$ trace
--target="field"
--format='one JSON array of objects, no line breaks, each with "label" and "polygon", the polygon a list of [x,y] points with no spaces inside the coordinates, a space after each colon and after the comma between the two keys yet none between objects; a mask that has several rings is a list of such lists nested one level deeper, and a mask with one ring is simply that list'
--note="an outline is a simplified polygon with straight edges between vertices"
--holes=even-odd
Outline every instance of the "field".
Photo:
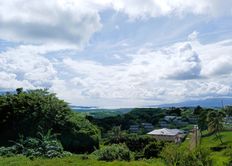
[{"label": "field", "polygon": [[[225,132],[221,132],[223,144],[221,144],[220,140],[216,139],[215,140],[215,135],[212,135],[207,137],[203,137],[201,140],[201,146],[204,147],[208,148],[219,147],[232,146],[232,132],[230,131],[223,131]],[[222,151],[212,151],[212,153],[213,165],[220,165],[218,166],[225,164],[223,163],[228,163],[229,159],[224,153],[225,153],[225,150],[220,150]]]},{"label": "field", "polygon": [[91,158],[87,159],[82,159],[82,155],[73,155],[73,156],[61,158],[47,159],[37,159],[31,160],[27,158],[22,156],[5,158],[0,157],[0,166],[41,166],[39,165],[48,166],[65,166],[69,165],[70,166],[77,166],[75,165],[82,166],[92,165],[97,166],[147,166],[151,165],[160,166],[164,166],[164,164],[162,161],[158,160],[153,160],[133,161],[129,162],[123,161],[119,161],[109,162],[99,161],[95,159]]}]

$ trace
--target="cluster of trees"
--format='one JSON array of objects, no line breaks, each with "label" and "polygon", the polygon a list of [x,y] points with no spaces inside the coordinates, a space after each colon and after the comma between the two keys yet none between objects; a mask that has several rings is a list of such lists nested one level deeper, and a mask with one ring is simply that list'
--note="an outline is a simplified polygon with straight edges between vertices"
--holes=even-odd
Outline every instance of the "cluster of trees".
[{"label": "cluster of trees", "polygon": [[54,93],[50,93],[46,90],[29,90],[24,92],[22,88],[16,89],[16,93],[10,93],[0,96],[0,146],[9,146],[13,145],[12,141],[16,141],[20,139],[20,136],[33,138],[37,138],[37,133],[40,132],[47,133],[50,129],[52,133],[57,134],[57,140],[60,141],[65,150],[76,153],[92,152],[99,147],[99,130],[85,118],[78,115],[78,113],[71,111],[67,103],[62,100],[58,99]]},{"label": "cluster of trees", "polygon": [[[137,108],[133,109],[129,112],[122,115],[113,116],[109,117],[102,118],[98,118],[91,116],[87,116],[86,118],[91,122],[96,125],[101,129],[102,133],[106,133],[111,130],[112,130],[113,127],[117,126],[121,126],[122,130],[128,130],[130,126],[131,125],[145,123],[143,122],[151,123],[154,125],[158,125],[159,120],[169,113],[166,109],[158,108]],[[174,109],[172,110],[174,111],[170,111],[171,115],[176,115],[179,111],[180,110]]]}]

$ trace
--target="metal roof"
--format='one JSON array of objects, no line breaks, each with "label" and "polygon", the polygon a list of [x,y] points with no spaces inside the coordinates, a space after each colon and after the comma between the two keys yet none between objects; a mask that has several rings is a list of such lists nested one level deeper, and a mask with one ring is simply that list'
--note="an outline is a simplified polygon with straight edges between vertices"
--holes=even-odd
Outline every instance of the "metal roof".
[{"label": "metal roof", "polygon": [[174,136],[178,134],[183,133],[183,131],[178,129],[170,129],[164,128],[162,129],[154,130],[148,133],[150,135],[167,135]]}]

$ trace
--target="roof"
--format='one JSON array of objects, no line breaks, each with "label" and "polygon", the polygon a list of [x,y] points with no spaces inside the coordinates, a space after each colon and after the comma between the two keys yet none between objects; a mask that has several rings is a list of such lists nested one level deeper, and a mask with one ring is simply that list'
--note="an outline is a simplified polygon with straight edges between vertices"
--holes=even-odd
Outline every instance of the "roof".
[{"label": "roof", "polygon": [[148,133],[150,135],[167,135],[174,136],[178,134],[183,133],[183,131],[178,129],[170,129],[164,128],[162,129],[154,130]]}]

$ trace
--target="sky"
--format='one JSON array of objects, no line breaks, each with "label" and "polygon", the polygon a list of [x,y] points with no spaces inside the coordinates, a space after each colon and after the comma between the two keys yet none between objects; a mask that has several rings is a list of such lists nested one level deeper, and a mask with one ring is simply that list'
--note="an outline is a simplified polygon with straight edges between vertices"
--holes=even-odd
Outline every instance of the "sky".
[{"label": "sky", "polygon": [[63,99],[71,104],[83,106],[112,107],[116,108],[123,107],[137,107],[202,99],[218,97],[232,97],[232,0],[226,0],[48,0],[0,0],[0,90],[11,90],[21,87],[28,89],[48,88],[50,92],[56,93],[59,98]]}]

